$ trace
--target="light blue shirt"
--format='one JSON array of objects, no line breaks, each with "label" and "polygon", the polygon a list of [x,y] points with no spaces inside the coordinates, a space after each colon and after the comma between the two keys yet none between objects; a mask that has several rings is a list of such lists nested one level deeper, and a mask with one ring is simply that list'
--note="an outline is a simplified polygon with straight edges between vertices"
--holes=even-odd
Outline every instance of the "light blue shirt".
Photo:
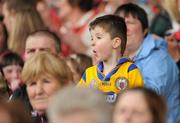
[{"label": "light blue shirt", "polygon": [[141,72],[145,82],[145,86],[152,89],[158,93],[159,94],[165,97],[168,108],[168,116],[167,123],[175,123],[176,119],[180,119],[180,87],[178,77],[178,72],[179,72],[175,62],[174,61],[170,56],[168,52],[166,47],[166,43],[163,39],[159,38],[155,38],[150,34],[145,38],[140,50],[138,52],[134,58],[135,64],[137,65]]}]

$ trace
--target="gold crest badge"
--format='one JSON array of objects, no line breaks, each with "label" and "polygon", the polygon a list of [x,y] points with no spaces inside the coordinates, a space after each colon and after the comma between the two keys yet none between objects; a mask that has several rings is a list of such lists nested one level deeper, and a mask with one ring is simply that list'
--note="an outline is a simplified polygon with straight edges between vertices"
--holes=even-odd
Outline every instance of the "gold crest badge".
[{"label": "gold crest badge", "polygon": [[124,77],[121,77],[117,79],[115,83],[117,88],[120,90],[123,90],[127,88],[128,86],[128,79]]}]

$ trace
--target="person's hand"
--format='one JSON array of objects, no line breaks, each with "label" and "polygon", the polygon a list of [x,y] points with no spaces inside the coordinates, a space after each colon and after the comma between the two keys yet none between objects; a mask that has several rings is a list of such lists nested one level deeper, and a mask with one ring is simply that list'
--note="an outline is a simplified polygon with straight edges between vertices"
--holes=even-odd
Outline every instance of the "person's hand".
[{"label": "person's hand", "polygon": [[16,80],[12,80],[10,83],[10,88],[12,91],[16,90],[19,86],[21,82],[19,79],[14,79]]}]

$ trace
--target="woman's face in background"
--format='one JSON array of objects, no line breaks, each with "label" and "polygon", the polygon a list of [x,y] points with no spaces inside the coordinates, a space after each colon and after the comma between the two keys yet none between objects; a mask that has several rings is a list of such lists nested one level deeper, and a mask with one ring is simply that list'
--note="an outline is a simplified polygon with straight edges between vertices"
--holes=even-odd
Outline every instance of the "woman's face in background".
[{"label": "woman's face in background", "polygon": [[153,123],[153,118],[151,112],[145,99],[143,95],[139,92],[128,92],[126,93],[120,97],[116,104],[113,119],[113,123]]},{"label": "woman's face in background", "polygon": [[35,112],[36,110],[39,114],[43,114],[45,113],[48,106],[48,104],[50,100],[51,97],[60,89],[61,85],[58,79],[53,76],[49,74],[43,74],[39,76],[38,77],[38,78],[34,80],[29,81],[26,85],[27,85],[27,92],[32,106],[34,110]]}]

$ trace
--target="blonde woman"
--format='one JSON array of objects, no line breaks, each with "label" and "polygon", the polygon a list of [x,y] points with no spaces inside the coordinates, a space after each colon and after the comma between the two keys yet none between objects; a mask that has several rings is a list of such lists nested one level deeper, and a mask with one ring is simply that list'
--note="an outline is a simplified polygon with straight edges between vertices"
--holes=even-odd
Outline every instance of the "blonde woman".
[{"label": "blonde woman", "polygon": [[12,29],[10,35],[9,41],[8,44],[10,49],[16,52],[21,55],[23,55],[25,47],[25,41],[27,36],[31,33],[38,30],[43,29],[44,29],[44,26],[42,21],[37,11],[32,9],[30,9],[28,10],[22,11],[16,14],[14,18],[14,20],[12,24]]},{"label": "blonde woman", "polygon": [[59,90],[72,82],[72,75],[69,68],[68,67],[65,62],[57,56],[54,55],[50,53],[44,51],[33,55],[25,64],[22,73],[22,78],[24,82],[25,80],[27,92],[30,102],[32,106],[32,117],[36,120],[34,121],[42,122],[46,119],[45,115],[47,107],[49,103],[52,96]]},{"label": "blonde woman", "polygon": [[[22,0],[14,0],[19,4],[15,4],[14,1],[11,0],[7,1],[3,4],[3,12],[5,19],[4,17],[4,22],[7,28],[9,33],[8,48],[22,56],[23,56],[25,47],[25,40],[26,38],[30,33],[40,29],[44,29],[45,28],[42,20],[40,16],[34,7],[33,4],[26,5],[24,5],[28,3],[23,3]],[[24,7],[20,7],[20,5],[26,6],[26,8]]]}]

